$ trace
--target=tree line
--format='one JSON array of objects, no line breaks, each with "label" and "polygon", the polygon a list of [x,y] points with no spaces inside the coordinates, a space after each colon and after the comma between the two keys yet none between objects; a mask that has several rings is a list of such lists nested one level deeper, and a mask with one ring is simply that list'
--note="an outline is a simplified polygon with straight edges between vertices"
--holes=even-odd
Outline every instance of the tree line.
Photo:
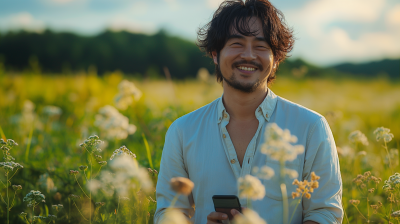
[{"label": "tree line", "polygon": [[[57,33],[49,30],[39,33],[20,31],[0,34],[0,62],[9,70],[19,71],[30,67],[33,61],[39,65],[43,73],[70,73],[96,67],[98,74],[119,70],[125,73],[147,77],[163,76],[168,72],[173,79],[179,79],[195,77],[199,69],[205,67],[210,73],[214,73],[214,65],[211,59],[205,56],[193,42],[169,35],[162,30],[153,35],[149,35],[122,31],[118,32],[106,31],[94,36],[83,36],[66,32]],[[337,74],[367,77],[373,77],[379,74],[385,74],[392,78],[400,78],[400,59],[393,59],[355,65],[347,63],[327,68],[314,66],[300,59],[295,60],[287,60],[279,66],[278,74],[290,74],[296,77],[308,76],[313,77],[339,75]]]}]

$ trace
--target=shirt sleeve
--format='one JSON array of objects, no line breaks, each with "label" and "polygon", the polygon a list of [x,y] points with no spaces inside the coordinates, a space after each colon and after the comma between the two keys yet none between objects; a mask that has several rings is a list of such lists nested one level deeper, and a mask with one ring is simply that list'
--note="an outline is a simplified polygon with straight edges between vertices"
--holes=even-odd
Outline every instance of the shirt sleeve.
[{"label": "shirt sleeve", "polygon": [[[177,124],[179,119],[171,124],[167,132],[164,146],[162,154],[159,174],[157,183],[156,188],[156,192],[157,208],[154,217],[154,223],[157,224],[162,220],[165,213],[165,209],[169,207],[172,201],[176,194],[170,187],[170,179],[174,177],[183,177],[188,178],[188,174],[184,164],[182,142],[182,136]],[[186,196],[180,195],[174,206],[175,208],[179,208],[188,218],[192,217],[194,213],[194,206],[193,200],[188,199],[193,195]]]},{"label": "shirt sleeve", "polygon": [[313,221],[321,224],[342,223],[343,215],[343,211],[341,203],[342,199],[342,184],[339,161],[335,144],[334,139],[328,124],[325,118],[321,117],[314,125],[311,129],[307,141],[305,156],[305,161],[303,173],[303,180],[310,180],[311,172],[315,172],[316,176],[320,176],[318,188],[314,189],[310,199],[304,198],[302,203],[303,209],[303,222],[308,221]]}]

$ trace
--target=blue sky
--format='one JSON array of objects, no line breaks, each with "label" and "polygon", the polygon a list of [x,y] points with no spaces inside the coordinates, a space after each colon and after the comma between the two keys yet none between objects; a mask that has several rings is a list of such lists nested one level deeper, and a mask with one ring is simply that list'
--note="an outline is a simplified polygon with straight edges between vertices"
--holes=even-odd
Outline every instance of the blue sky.
[{"label": "blue sky", "polygon": [[[301,57],[312,63],[320,65],[330,65],[343,62],[359,62],[400,57],[400,2],[396,0],[270,0],[274,5],[283,12],[289,25],[294,29],[297,40],[292,54],[294,58]],[[0,31],[24,29],[39,32],[47,28],[59,31],[70,31],[86,35],[97,34],[105,29],[126,30],[133,32],[155,33],[162,27],[172,34],[194,41],[196,37],[196,31],[198,27],[208,22],[221,0],[78,0],[1,0],[0,5]]]}]

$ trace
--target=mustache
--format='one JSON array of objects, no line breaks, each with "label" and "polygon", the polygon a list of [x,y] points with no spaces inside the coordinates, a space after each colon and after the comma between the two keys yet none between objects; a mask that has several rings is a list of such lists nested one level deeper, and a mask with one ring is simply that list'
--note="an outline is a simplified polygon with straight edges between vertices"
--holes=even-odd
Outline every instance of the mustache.
[{"label": "mustache", "polygon": [[254,66],[261,71],[263,70],[263,66],[260,64],[256,62],[252,61],[241,60],[241,61],[234,62],[232,65],[232,69],[234,69],[240,65],[241,64],[250,64]]}]

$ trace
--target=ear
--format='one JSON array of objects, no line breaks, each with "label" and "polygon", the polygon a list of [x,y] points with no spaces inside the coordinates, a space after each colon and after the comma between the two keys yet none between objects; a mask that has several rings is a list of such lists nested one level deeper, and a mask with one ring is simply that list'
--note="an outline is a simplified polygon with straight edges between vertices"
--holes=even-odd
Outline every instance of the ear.
[{"label": "ear", "polygon": [[212,53],[212,57],[214,62],[214,64],[218,65],[218,63],[217,52],[215,51],[210,52]]}]

